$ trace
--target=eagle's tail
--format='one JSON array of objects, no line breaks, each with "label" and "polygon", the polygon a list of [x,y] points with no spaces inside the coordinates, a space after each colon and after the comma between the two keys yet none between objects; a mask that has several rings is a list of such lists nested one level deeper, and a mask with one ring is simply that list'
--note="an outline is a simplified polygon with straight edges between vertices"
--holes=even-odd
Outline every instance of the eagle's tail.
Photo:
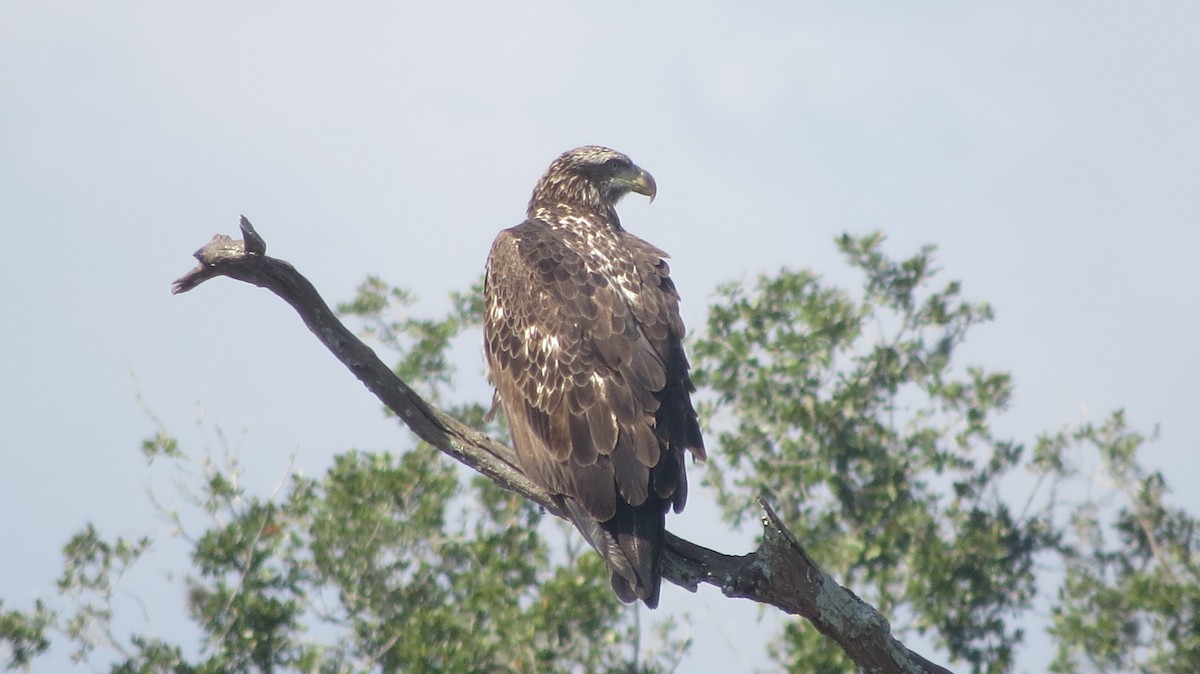
[{"label": "eagle's tail", "polygon": [[589,516],[585,508],[572,499],[563,499],[576,526],[588,541],[602,556],[610,573],[611,584],[615,593],[623,602],[630,603],[640,599],[651,609],[658,606],[661,577],[661,559],[664,540],[666,503],[652,496],[640,506],[631,506],[618,497],[615,516],[603,523]]}]

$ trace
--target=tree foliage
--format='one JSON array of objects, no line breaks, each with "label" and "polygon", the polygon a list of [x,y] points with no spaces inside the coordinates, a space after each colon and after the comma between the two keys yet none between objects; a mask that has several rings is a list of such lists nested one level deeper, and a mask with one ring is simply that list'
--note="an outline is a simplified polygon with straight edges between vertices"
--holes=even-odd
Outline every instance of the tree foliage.
[{"label": "tree foliage", "polygon": [[[887,615],[907,614],[915,631],[936,633],[937,642],[976,671],[1007,672],[1022,631],[1015,618],[1035,594],[1034,557],[1055,544],[1056,537],[1044,516],[1013,513],[998,492],[999,481],[1020,464],[1023,446],[994,437],[988,419],[1007,404],[1012,390],[1008,375],[952,367],[953,354],[972,327],[992,317],[988,305],[961,301],[959,284],[952,282],[933,292],[926,290],[932,275],[930,248],[902,261],[889,260],[880,250],[881,236],[841,238],[839,248],[866,278],[860,298],[826,285],[810,272],[785,270],[759,279],[755,286],[725,285],[695,352],[702,367],[699,380],[717,395],[704,416],[713,420],[723,462],[714,462],[711,474],[730,522],[739,522],[754,509],[746,507],[754,493],[766,491],[796,535],[828,570]],[[777,657],[797,670],[840,671],[852,666],[841,652],[830,650],[822,636],[793,622],[778,647]]]},{"label": "tree foliage", "polygon": [[[1054,601],[1050,631],[1057,641],[1056,671],[1200,672],[1195,517],[1165,505],[1166,483],[1160,473],[1147,474],[1136,461],[1145,438],[1126,429],[1120,411],[1103,424],[1040,438],[1031,454],[1024,444],[994,434],[992,420],[1009,405],[1013,385],[1009,375],[957,364],[953,357],[972,327],[993,318],[989,305],[964,301],[957,281],[935,287],[931,247],[900,261],[882,254],[882,236],[842,237],[837,246],[865,280],[858,294],[827,286],[811,272],[788,270],[720,288],[703,337],[694,344],[700,382],[714,394],[704,410],[724,461],[713,461],[709,475],[728,520],[737,524],[755,513],[751,496],[766,492],[814,557],[905,631],[925,634],[973,672],[1011,672],[1036,593],[1055,592],[1036,572],[1065,567],[1066,575]],[[792,671],[850,671],[849,659],[803,622],[791,622],[773,648],[773,656]],[[1099,519],[1093,498],[1061,503],[1059,497],[1089,474],[1070,460],[1096,456],[1124,502],[1110,519]],[[1105,528],[1117,536],[1119,546],[1105,546]]]},{"label": "tree foliage", "polygon": [[1127,427],[1125,415],[1118,411],[1102,424],[1086,424],[1078,429],[1043,438],[1041,460],[1059,475],[1078,475],[1080,469],[1066,465],[1059,449],[1073,444],[1087,447],[1099,460],[1108,488],[1086,497],[1072,511],[1063,531],[1067,542],[1062,547],[1065,576],[1058,589],[1050,629],[1058,648],[1050,671],[1067,673],[1136,671],[1149,673],[1176,674],[1200,671],[1200,543],[1195,516],[1167,504],[1167,483],[1161,472],[1145,470],[1137,461],[1137,451],[1148,439]]},{"label": "tree foliage", "polygon": [[[1123,414],[1024,443],[996,435],[992,425],[1013,396],[1010,376],[958,363],[956,354],[971,330],[993,316],[988,305],[963,300],[958,282],[937,285],[930,247],[899,261],[886,256],[878,234],[836,242],[864,283],[852,290],[832,286],[811,272],[787,270],[722,287],[692,348],[712,456],[707,475],[730,526],[749,526],[755,496],[766,495],[814,560],[890,618],[901,634],[925,634],[956,664],[975,672],[1012,672],[1026,629],[1038,628],[1035,601],[1047,603],[1056,672],[1200,672],[1200,574],[1195,517],[1171,506],[1165,477],[1140,466],[1137,452],[1149,439],[1127,428]],[[0,609],[0,658],[11,669],[26,668],[61,639],[75,659],[114,672],[669,671],[687,646],[664,623],[654,644],[642,644],[637,610],[620,605],[609,590],[602,562],[563,526],[550,524],[533,505],[450,462],[418,441],[395,453],[343,452],[320,477],[291,476],[274,494],[249,493],[239,482],[240,467],[194,456],[164,430],[141,445],[146,457],[180,467],[193,511],[205,517],[199,528],[174,515],[190,555],[184,611],[200,633],[199,643],[171,643],[147,634],[115,632],[112,595],[123,573],[155,543],[148,538],[108,540],[90,523],[67,543],[57,595],[24,610]],[[435,319],[416,317],[412,295],[371,276],[341,312],[356,319],[378,347],[394,355],[397,374],[456,415],[500,438],[504,430],[486,421],[486,402],[457,399],[456,345],[480,321],[479,288],[451,297],[451,311]],[[794,620],[771,645],[771,657],[791,671],[851,671],[846,655],[801,620]]]}]

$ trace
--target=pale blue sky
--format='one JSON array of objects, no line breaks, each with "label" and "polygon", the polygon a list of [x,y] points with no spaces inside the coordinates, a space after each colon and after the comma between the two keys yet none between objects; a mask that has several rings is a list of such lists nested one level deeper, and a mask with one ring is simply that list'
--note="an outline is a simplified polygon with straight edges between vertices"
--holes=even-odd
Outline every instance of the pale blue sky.
[{"label": "pale blue sky", "polygon": [[[627,153],[659,181],[659,199],[622,204],[625,226],[670,252],[688,323],[698,328],[715,284],[788,265],[851,280],[830,240],[843,231],[886,230],[895,256],[937,243],[944,277],[962,279],[968,297],[992,301],[998,321],[977,331],[963,353],[970,362],[1014,373],[1018,394],[1000,426],[1021,439],[1126,406],[1135,425],[1163,427],[1149,458],[1182,487],[1200,471],[1196,450],[1197,218],[1200,208],[1200,5],[1193,2],[933,3],[904,7],[889,4],[533,3],[204,3],[11,2],[0,5],[0,220],[5,232],[3,348],[0,352],[0,540],[0,598],[13,609],[52,593],[62,543],[87,519],[109,535],[164,531],[144,492],[171,495],[170,479],[147,468],[136,447],[154,428],[134,399],[136,388],[188,450],[204,445],[195,419],[223,427],[245,455],[247,483],[264,493],[274,485],[294,450],[299,468],[313,475],[345,448],[397,449],[407,441],[358,382],[323,350],[282,302],[257,289],[221,279],[181,298],[169,295],[169,282],[192,266],[189,254],[216,232],[234,233],[240,212],[252,219],[275,255],[295,263],[331,301],[347,298],[367,272],[413,289],[434,309],[479,275],[492,236],[521,219],[532,184],[557,153],[580,144],[606,144]],[[683,670],[765,664],[753,607],[706,591],[694,596],[671,586],[662,605],[690,614],[696,645]],[[126,580],[165,637],[184,598],[166,551]],[[699,490],[673,530],[735,552],[755,532],[721,535]],[[1035,637],[1022,666],[1039,672],[1049,657]],[[482,366],[463,363],[463,381],[483,392]],[[1200,496],[1175,497],[1200,511]]]}]

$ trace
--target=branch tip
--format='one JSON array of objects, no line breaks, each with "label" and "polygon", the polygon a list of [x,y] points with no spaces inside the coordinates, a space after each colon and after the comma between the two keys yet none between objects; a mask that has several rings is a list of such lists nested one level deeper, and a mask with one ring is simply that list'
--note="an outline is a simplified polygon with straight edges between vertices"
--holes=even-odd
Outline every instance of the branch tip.
[{"label": "branch tip", "polygon": [[250,254],[262,255],[266,255],[266,245],[265,241],[256,231],[248,219],[243,214],[240,218],[240,227],[245,245],[245,251]]}]

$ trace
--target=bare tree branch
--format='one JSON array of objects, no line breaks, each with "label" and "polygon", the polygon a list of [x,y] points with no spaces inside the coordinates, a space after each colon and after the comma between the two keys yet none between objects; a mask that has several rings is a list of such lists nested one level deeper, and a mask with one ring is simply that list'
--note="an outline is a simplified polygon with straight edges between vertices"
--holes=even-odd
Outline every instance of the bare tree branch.
[{"label": "bare tree branch", "polygon": [[[313,333],[357,378],[423,440],[510,490],[526,497],[562,519],[566,511],[559,498],[542,490],[523,475],[513,450],[470,428],[421,398],[362,342],[340,322],[309,281],[287,262],[266,256],[266,244],[245,217],[241,218],[242,241],[219,234],[194,254],[201,264],[174,282],[172,293],[185,293],[213,277],[224,276],[266,288],[290,304]],[[834,580],[815,563],[769,505],[762,500],[764,535],[758,550],[742,556],[729,555],[705,548],[667,533],[663,577],[694,592],[702,582],[716,586],[727,596],[773,605],[786,613],[803,616],[847,653],[863,673],[950,674],[948,670],[907,649],[891,635],[889,622],[873,608]]]}]

